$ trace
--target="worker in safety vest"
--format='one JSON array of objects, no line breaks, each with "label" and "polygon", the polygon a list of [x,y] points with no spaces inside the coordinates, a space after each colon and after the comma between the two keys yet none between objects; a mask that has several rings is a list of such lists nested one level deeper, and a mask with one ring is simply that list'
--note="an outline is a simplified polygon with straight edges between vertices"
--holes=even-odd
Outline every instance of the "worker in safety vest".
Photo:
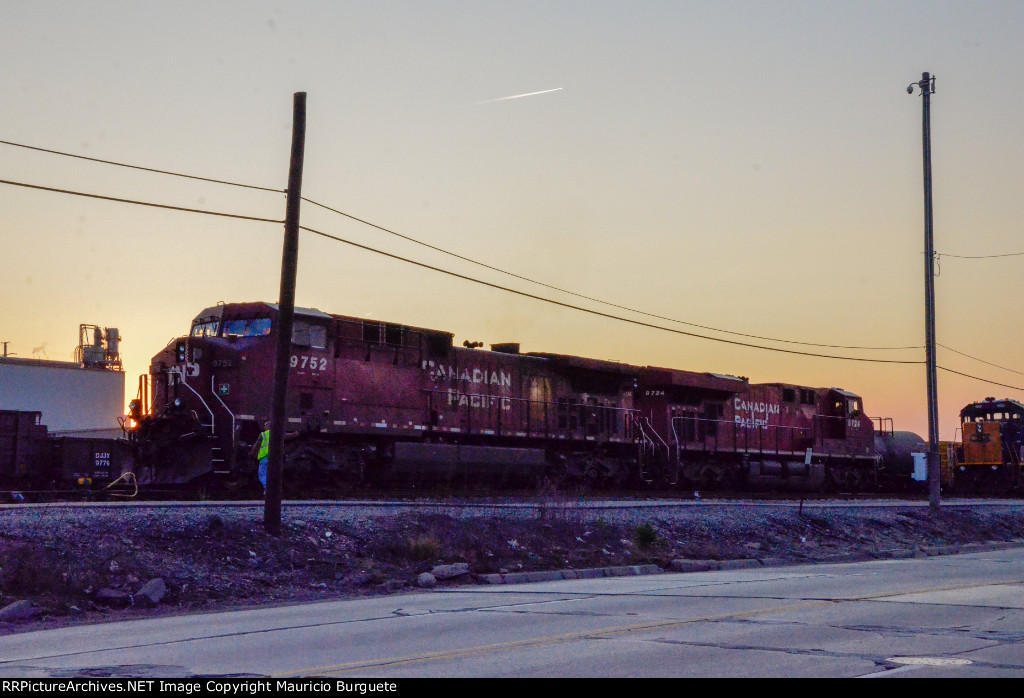
[{"label": "worker in safety vest", "polygon": [[267,480],[267,467],[269,454],[270,434],[271,421],[269,419],[264,422],[264,430],[252,447],[250,453],[258,459],[258,478],[265,491]]},{"label": "worker in safety vest", "polygon": [[[271,420],[267,418],[264,422],[264,430],[252,447],[249,454],[256,457],[258,461],[258,478],[265,491],[266,489],[268,467],[270,436]],[[284,437],[287,441],[298,436],[298,432],[286,432]]]}]

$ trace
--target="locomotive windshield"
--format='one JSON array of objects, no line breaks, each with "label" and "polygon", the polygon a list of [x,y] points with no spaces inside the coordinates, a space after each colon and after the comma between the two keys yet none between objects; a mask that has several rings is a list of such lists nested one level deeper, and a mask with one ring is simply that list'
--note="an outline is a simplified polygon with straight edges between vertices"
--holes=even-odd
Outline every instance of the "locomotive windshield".
[{"label": "locomotive windshield", "polygon": [[987,400],[983,403],[975,403],[964,408],[961,413],[962,422],[1003,421],[1021,420],[1024,412],[1024,405],[1012,400],[1003,400],[997,401]]},{"label": "locomotive windshield", "polygon": [[970,422],[987,421],[997,421],[1020,420],[1022,416],[1018,413],[1003,412],[997,411],[995,412],[988,412],[983,414],[967,415],[964,421]]},{"label": "locomotive windshield", "polygon": [[219,323],[219,320],[209,320],[207,321],[198,321],[194,323],[190,334],[193,337],[212,337],[217,335]]},{"label": "locomotive windshield", "polygon": [[270,334],[271,330],[271,322],[270,318],[255,318],[253,319],[247,319],[229,320],[224,323],[223,332],[224,336],[229,337],[245,337],[266,336]]}]

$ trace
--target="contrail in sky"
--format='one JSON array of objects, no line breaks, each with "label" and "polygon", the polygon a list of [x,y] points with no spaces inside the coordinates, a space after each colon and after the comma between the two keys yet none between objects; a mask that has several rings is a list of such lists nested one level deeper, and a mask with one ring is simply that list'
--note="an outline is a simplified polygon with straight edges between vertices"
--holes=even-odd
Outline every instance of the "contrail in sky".
[{"label": "contrail in sky", "polygon": [[479,102],[469,104],[463,106],[471,106],[503,101],[538,95],[562,90],[563,88],[560,87],[551,89],[528,93],[481,101]]}]

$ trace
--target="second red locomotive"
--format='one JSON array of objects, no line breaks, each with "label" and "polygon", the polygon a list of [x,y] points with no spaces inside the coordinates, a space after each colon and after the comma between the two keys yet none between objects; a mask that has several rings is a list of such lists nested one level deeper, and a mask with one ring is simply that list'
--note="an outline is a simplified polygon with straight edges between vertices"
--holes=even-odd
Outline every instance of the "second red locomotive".
[{"label": "second red locomotive", "polygon": [[[285,481],[317,484],[481,476],[496,479],[546,478],[604,484],[702,487],[787,484],[803,487],[876,485],[882,475],[910,479],[913,467],[907,451],[924,446],[916,436],[876,430],[858,395],[838,388],[816,388],[785,383],[753,384],[743,377],[643,366],[546,353],[521,353],[517,344],[495,344],[490,351],[454,345],[452,333],[325,313],[314,309],[296,309],[291,347],[287,410],[288,429],[300,435],[286,442]],[[136,473],[142,483],[180,484],[215,479],[231,486],[251,481],[254,466],[245,456],[269,414],[278,313],[275,303],[226,303],[205,309],[194,319],[188,335],[174,340],[152,360],[150,375],[131,407]]]}]

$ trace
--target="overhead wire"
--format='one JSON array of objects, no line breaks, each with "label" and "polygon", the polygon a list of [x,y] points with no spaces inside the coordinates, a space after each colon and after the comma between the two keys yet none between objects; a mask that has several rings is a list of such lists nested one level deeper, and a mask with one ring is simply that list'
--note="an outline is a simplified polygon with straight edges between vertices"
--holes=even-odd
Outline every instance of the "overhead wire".
[{"label": "overhead wire", "polygon": [[[586,300],[622,310],[657,319],[719,333],[781,343],[827,348],[866,350],[870,351],[920,349],[922,346],[879,347],[852,345],[838,345],[790,340],[726,330],[681,320],[648,312],[592,297],[529,278],[458,254],[416,239],[305,197],[300,198],[306,202],[410,242],[461,260],[520,280]],[[77,154],[0,139],[0,144],[99,163],[219,184],[277,193],[287,193],[285,190],[205,177]],[[177,209],[196,212],[201,212],[193,209]],[[125,200],[128,203],[140,203]]]},{"label": "overhead wire", "polygon": [[283,193],[283,190],[235,182],[152,168],[121,162],[97,158],[71,153],[38,147],[4,140],[0,140],[0,144],[78,159],[161,174],[190,179],[244,188],[279,193]]},{"label": "overhead wire", "polygon": [[[919,349],[921,346],[887,347],[874,347],[854,345],[836,345],[789,340],[719,329],[643,311],[585,295],[532,279],[458,254],[402,234],[308,198],[301,198],[308,203],[421,246],[493,271],[569,295],[641,315],[706,330],[767,341],[828,348],[871,350]],[[813,357],[880,363],[907,364],[920,364],[924,362],[848,357],[795,351],[723,339],[677,330],[593,310],[516,290],[391,254],[304,226],[299,226],[308,232],[441,273],[522,296],[587,313],[654,329],[746,347]],[[283,220],[251,216],[121,198],[0,179],[2,184],[122,203],[268,223],[283,224]],[[276,193],[287,193],[285,190],[147,167],[60,151],[0,139],[0,144],[110,165],[207,182]],[[939,343],[942,348],[975,361],[1020,375],[1024,373],[986,361]],[[994,385],[1020,390],[1024,388],[997,382],[939,366],[944,371]],[[983,259],[1018,256],[1024,256],[1023,252],[976,256],[944,254],[949,257],[967,259]]]},{"label": "overhead wire", "polygon": [[44,186],[0,179],[0,184],[4,184],[32,189],[66,194],[102,200],[166,209],[224,217],[262,222],[284,224],[283,220],[273,219],[200,209],[121,198]]},{"label": "overhead wire", "polygon": [[1010,253],[990,255],[958,255],[936,252],[936,257],[947,257],[961,259],[989,259],[1007,257],[1024,256],[1024,252]]},{"label": "overhead wire", "polygon": [[300,225],[300,229],[319,236],[406,263],[495,289],[569,309],[575,310],[593,315],[666,332],[733,345],[795,355],[841,360],[893,364],[923,364],[923,361],[913,361],[841,356],[798,351],[776,347],[771,347],[708,336],[653,324],[547,298],[472,277],[374,248],[308,227]]},{"label": "overhead wire", "polygon": [[957,375],[976,380],[985,383],[1015,390],[1024,390],[1024,387],[1016,386],[993,381],[969,374],[957,371],[941,366],[937,366],[938,369]]},{"label": "overhead wire", "polygon": [[895,350],[922,349],[921,345],[910,346],[878,347],[867,346],[826,344],[776,338],[721,329],[656,314],[629,307],[582,294],[529,278],[461,255],[427,243],[339,210],[305,197],[300,197],[306,202],[399,238],[455,258],[520,280],[586,300],[622,310],[665,321],[711,331],[754,339],[814,347],[865,350]]},{"label": "overhead wire", "polygon": [[[919,365],[924,362],[916,361],[866,358],[804,352],[713,337],[648,323],[555,300],[496,284],[373,248],[305,226],[300,226],[301,229],[316,235],[410,264],[499,290],[566,308],[635,325],[686,336],[738,346],[795,355],[838,360],[910,365]],[[283,224],[283,220],[250,216],[121,198],[0,179],[0,183],[14,186],[116,202],[260,222]],[[941,367],[946,371],[985,382],[1010,388],[1014,387]]]},{"label": "overhead wire", "polygon": [[941,344],[937,343],[938,346],[949,351],[981,363],[1020,375],[1024,375],[1024,372],[1019,371],[993,363],[981,359]]},{"label": "overhead wire", "polygon": [[[733,341],[692,333],[680,331],[592,310],[519,291],[415,261],[321,232],[305,226],[299,226],[303,230],[369,251],[469,281],[556,305],[642,326],[699,338],[747,347],[814,357],[884,363],[925,364],[921,361],[878,360],[859,357],[845,357],[807,352],[790,351],[778,348]],[[869,349],[922,349],[921,345],[902,347],[872,347],[819,344],[779,339],[723,330],[653,314],[583,295],[525,277],[454,253],[397,232],[302,196],[303,201],[416,244],[503,274],[577,297],[646,316],[708,330],[752,338],[826,348]],[[1016,388],[1011,386],[943,367],[938,367],[945,371],[1003,387]],[[1024,375],[1020,372],[988,362],[940,344],[944,349],[992,366]]]}]

